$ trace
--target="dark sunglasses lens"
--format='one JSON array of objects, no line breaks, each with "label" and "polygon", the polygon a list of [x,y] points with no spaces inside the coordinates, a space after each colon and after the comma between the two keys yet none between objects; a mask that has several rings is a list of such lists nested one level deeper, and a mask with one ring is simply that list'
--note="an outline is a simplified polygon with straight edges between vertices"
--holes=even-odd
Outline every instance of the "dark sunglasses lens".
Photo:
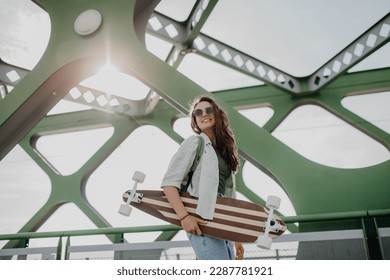
[{"label": "dark sunglasses lens", "polygon": [[210,115],[214,113],[214,108],[212,107],[207,107],[205,110],[207,115]]},{"label": "dark sunglasses lens", "polygon": [[201,109],[197,109],[193,111],[195,112],[193,113],[195,117],[201,117],[203,112]]}]

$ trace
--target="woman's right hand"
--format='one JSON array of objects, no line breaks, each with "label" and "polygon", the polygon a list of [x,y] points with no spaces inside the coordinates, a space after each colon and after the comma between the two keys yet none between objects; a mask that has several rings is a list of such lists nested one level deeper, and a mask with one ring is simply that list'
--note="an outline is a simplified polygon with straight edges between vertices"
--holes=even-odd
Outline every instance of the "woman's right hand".
[{"label": "woman's right hand", "polygon": [[197,235],[202,235],[201,231],[198,224],[205,224],[208,222],[194,216],[190,215],[184,206],[182,202],[177,188],[173,186],[164,186],[163,189],[165,194],[167,198],[177,215],[180,219],[181,225],[185,232]]},{"label": "woman's right hand", "polygon": [[181,220],[181,225],[184,231],[191,234],[198,235],[202,235],[202,232],[200,228],[199,229],[199,224],[207,224],[207,221],[201,219],[191,215],[188,215]]}]

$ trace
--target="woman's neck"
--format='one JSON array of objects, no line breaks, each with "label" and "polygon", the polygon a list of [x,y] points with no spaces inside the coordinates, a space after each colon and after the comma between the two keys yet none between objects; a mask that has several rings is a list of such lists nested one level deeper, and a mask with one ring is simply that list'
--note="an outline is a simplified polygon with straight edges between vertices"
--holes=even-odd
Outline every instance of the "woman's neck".
[{"label": "woman's neck", "polygon": [[216,137],[214,131],[205,131],[203,132],[207,135],[211,142],[214,148],[215,146],[216,148]]}]

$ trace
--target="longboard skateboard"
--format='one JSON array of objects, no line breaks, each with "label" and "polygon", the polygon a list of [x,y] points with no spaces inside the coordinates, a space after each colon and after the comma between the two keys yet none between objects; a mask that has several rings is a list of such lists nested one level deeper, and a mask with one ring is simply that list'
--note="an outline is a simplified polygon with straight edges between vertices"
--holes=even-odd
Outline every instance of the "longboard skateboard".
[{"label": "longboard skateboard", "polygon": [[[272,243],[272,239],[282,234],[286,231],[286,225],[280,217],[273,213],[273,210],[278,208],[280,203],[280,199],[276,197],[270,197],[267,202],[268,210],[256,204],[250,202],[237,199],[222,197],[217,197],[214,218],[205,224],[199,225],[203,234],[222,239],[241,242],[256,242],[260,248],[270,249]],[[179,218],[167,199],[163,191],[159,190],[136,190],[138,183],[142,183],[145,176],[139,172],[132,177],[135,182],[133,189],[125,192],[122,197],[126,203],[120,207],[119,212],[124,215],[130,215],[131,210],[130,205],[140,210],[174,225],[181,226]],[[181,199],[189,214],[198,217],[195,213],[198,199],[190,196],[188,193],[181,194]]]}]

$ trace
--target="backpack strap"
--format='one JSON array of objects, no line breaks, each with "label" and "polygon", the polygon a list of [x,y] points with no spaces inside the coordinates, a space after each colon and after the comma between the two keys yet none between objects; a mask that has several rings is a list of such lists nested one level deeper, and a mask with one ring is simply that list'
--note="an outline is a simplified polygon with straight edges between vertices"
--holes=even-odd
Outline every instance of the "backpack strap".
[{"label": "backpack strap", "polygon": [[189,171],[187,176],[187,180],[186,184],[181,186],[181,190],[180,191],[181,193],[186,192],[192,180],[192,177],[195,170],[199,163],[203,153],[204,149],[204,140],[201,136],[197,136],[198,140],[198,143],[195,157],[192,165]]},{"label": "backpack strap", "polygon": [[198,140],[198,144],[197,148],[196,153],[193,164],[192,165],[189,172],[194,172],[196,168],[199,163],[203,153],[204,149],[204,140],[201,136],[197,136]]}]

